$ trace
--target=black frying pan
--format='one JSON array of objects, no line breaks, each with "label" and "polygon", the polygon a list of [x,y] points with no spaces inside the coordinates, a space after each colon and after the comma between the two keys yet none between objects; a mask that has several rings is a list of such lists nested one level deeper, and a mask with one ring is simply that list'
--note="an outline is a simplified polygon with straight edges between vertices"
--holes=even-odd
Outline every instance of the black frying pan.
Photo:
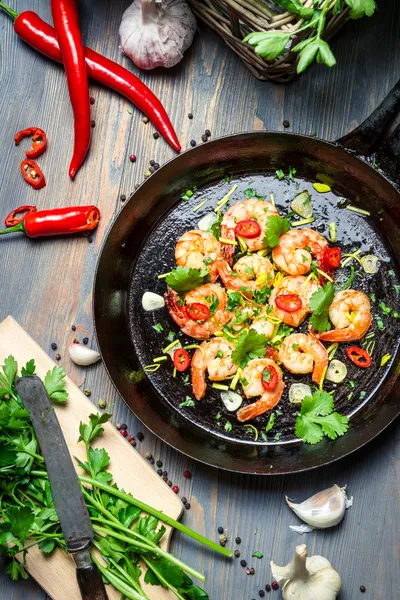
[{"label": "black frying pan", "polygon": [[[335,144],[303,135],[261,132],[244,133],[215,140],[182,154],[162,167],[133,194],[114,222],[104,243],[97,269],[94,293],[94,311],[97,336],[105,365],[116,388],[131,409],[157,435],[177,449],[196,459],[218,467],[241,472],[271,474],[293,472],[313,468],[336,460],[361,447],[386,427],[400,413],[400,400],[397,382],[398,369],[399,321],[387,319],[385,331],[376,336],[374,367],[365,372],[355,368],[348,373],[356,385],[352,388],[339,387],[335,395],[336,409],[351,416],[351,431],[336,441],[325,440],[314,446],[301,443],[294,436],[295,409],[284,395],[278,407],[280,415],[267,441],[251,439],[252,431],[236,424],[236,419],[224,410],[217,392],[213,391],[193,409],[179,406],[190,392],[182,377],[173,378],[170,369],[161,369],[138,382],[137,375],[167,343],[164,336],[169,330],[178,331],[166,312],[146,313],[141,309],[141,296],[146,289],[162,293],[166,285],[156,275],[174,267],[174,248],[177,240],[184,231],[195,227],[199,217],[209,211],[207,205],[197,213],[193,212],[194,203],[186,204],[179,200],[182,191],[197,185],[199,198],[214,200],[223,196],[229,186],[220,182],[227,177],[238,183],[240,191],[253,186],[260,195],[273,191],[279,208],[286,207],[296,193],[295,188],[274,179],[275,169],[297,168],[296,178],[302,190],[321,173],[334,181],[327,203],[312,195],[317,229],[333,219],[339,223],[338,240],[344,250],[360,249],[375,253],[383,259],[378,275],[363,278],[354,287],[376,295],[375,311],[380,300],[398,309],[396,291],[400,253],[400,194],[390,180],[399,180],[397,169],[400,146],[400,126],[391,133],[391,127],[400,105],[400,85],[397,85],[382,104],[359,128]],[[337,207],[337,200],[342,196],[372,213],[370,220]],[[384,367],[379,367],[379,357],[388,352],[394,358]],[[260,431],[264,428],[267,416],[260,416],[253,423]],[[152,327],[158,320],[164,324],[165,332],[157,333]],[[365,156],[373,155],[382,170],[374,168]],[[224,425],[228,419],[232,424],[232,431],[226,433]],[[295,378],[286,378],[288,388]]]}]

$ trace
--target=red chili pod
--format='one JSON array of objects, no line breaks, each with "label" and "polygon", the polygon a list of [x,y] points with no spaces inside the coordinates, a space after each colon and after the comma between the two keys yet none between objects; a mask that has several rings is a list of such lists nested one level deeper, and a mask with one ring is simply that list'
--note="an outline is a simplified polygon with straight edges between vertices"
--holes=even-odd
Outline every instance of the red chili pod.
[{"label": "red chili pod", "polygon": [[[12,226],[7,229],[0,231],[0,235],[21,231],[31,238],[72,234],[95,229],[97,226],[101,215],[99,209],[94,206],[81,206],[77,207],[67,207],[41,211],[31,210],[24,215],[22,219]],[[11,222],[15,215],[27,208],[36,208],[34,207],[21,207],[11,212],[6,221]]]}]

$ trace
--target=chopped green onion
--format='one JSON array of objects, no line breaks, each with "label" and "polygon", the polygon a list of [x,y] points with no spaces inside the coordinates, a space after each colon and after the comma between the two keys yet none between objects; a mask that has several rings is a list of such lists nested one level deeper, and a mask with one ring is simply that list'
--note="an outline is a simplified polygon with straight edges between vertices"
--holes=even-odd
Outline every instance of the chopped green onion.
[{"label": "chopped green onion", "polygon": [[375,318],[377,325],[378,329],[382,331],[385,327],[383,323],[382,318],[378,315],[377,314]]},{"label": "chopped green onion", "polygon": [[356,252],[348,254],[343,254],[342,257],[347,257],[346,260],[343,261],[341,265],[341,268],[344,268],[348,262],[349,262],[354,259],[358,261],[361,266],[362,266],[361,260],[358,257],[358,256],[361,252],[361,250],[357,250]]},{"label": "chopped green onion", "polygon": [[251,429],[249,430],[254,431],[254,441],[257,441],[259,436],[259,433],[255,426],[248,424],[249,425],[244,425],[244,428]]},{"label": "chopped green onion", "polygon": [[197,206],[193,208],[193,212],[196,212],[210,200],[206,199],[204,200],[197,205]]},{"label": "chopped green onion", "polygon": [[337,237],[336,232],[336,226],[335,222],[330,222],[329,226],[329,230],[330,238],[332,242],[336,242]]},{"label": "chopped green onion", "polygon": [[298,221],[292,221],[291,224],[292,227],[296,227],[306,225],[311,223],[314,222],[314,217],[308,217],[310,218],[300,220]]},{"label": "chopped green onion", "polygon": [[238,236],[237,237],[239,244],[240,249],[243,254],[246,253],[248,248],[247,245],[242,237]]},{"label": "chopped green onion", "polygon": [[328,185],[320,183],[313,183],[313,186],[315,190],[319,193],[326,193],[331,191],[331,187]]},{"label": "chopped green onion", "polygon": [[227,420],[224,426],[225,431],[227,432],[231,432],[232,430],[232,424],[228,421]]},{"label": "chopped green onion", "polygon": [[370,339],[374,337],[375,337],[375,333],[373,332],[370,333],[365,336],[366,341],[367,340]]},{"label": "chopped green onion", "polygon": [[159,356],[161,357],[157,357],[153,359],[154,364],[155,363],[158,363],[169,359],[165,356]]},{"label": "chopped green onion", "polygon": [[375,340],[371,340],[366,347],[366,351],[371,357],[372,355],[376,344]]},{"label": "chopped green onion", "polygon": [[162,274],[161,274],[157,276],[158,279],[162,279],[167,277],[170,273],[170,272]]},{"label": "chopped green onion", "polygon": [[181,341],[177,340],[173,341],[173,342],[163,349],[163,353],[168,353],[168,351],[172,349],[175,346],[181,343],[179,342]]},{"label": "chopped green onion", "polygon": [[371,213],[370,212],[363,209],[361,209],[351,205],[347,205],[349,206],[346,206],[346,209],[351,211],[357,213],[367,216],[370,216]]},{"label": "chopped green onion", "polygon": [[325,278],[332,283],[334,283],[334,280],[327,274],[323,271],[317,268],[316,271]]},{"label": "chopped green onion", "polygon": [[216,383],[213,383],[212,386],[215,390],[216,389],[223,391],[227,391],[229,390],[229,386]]},{"label": "chopped green onion", "polygon": [[275,202],[274,195],[271,191],[270,195],[270,199],[271,203],[274,207],[276,207]]},{"label": "chopped green onion", "polygon": [[228,203],[231,196],[236,190],[238,187],[239,186],[235,184],[231,189],[222,199],[218,201],[215,210],[214,208],[215,212],[219,211],[224,205]]},{"label": "chopped green onion", "polygon": [[154,325],[153,324],[152,328],[159,333],[163,332],[164,330],[161,324],[162,323],[158,323]]},{"label": "chopped green onion", "polygon": [[350,265],[350,275],[349,277],[345,283],[341,288],[341,291],[343,291],[350,288],[353,282],[355,275],[355,270],[353,265]]},{"label": "chopped green onion", "polygon": [[155,372],[159,369],[161,365],[159,363],[157,364],[151,364],[144,367],[144,371],[147,372],[151,372],[151,373]]},{"label": "chopped green onion", "polygon": [[203,360],[205,357],[205,352],[201,345],[195,344],[192,344],[182,347],[186,350],[193,349],[200,349],[202,356]]},{"label": "chopped green onion", "polygon": [[350,400],[352,398],[353,394],[353,392],[350,392],[348,395],[347,400]]},{"label": "chopped green onion", "polygon": [[175,368],[174,366],[173,373],[173,377],[176,378],[177,372],[176,366]]},{"label": "chopped green onion", "polygon": [[234,240],[230,240],[226,238],[220,237],[219,240],[222,244],[223,243],[235,246],[237,245],[237,242]]},{"label": "chopped green onion", "polygon": [[390,354],[385,354],[381,359],[380,367],[384,366],[391,358],[393,356]]},{"label": "chopped green onion", "polygon": [[379,259],[377,256],[373,255],[366,255],[361,258],[361,264],[366,274],[373,274],[377,273],[377,266]]},{"label": "chopped green onion", "polygon": [[240,368],[238,368],[238,370],[231,382],[230,386],[230,389],[235,390],[236,388],[242,373],[242,369]]}]

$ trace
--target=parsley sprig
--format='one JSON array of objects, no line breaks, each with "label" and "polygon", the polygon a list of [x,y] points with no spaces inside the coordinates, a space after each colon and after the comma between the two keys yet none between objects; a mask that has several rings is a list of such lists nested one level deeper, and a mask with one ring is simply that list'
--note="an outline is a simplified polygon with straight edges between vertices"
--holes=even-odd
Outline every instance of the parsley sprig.
[{"label": "parsley sprig", "polygon": [[319,442],[326,436],[333,440],[347,432],[349,425],[349,418],[334,411],[334,400],[333,395],[326,392],[317,391],[311,396],[305,397],[302,402],[299,415],[297,417],[295,431],[297,437],[310,444],[315,444]]},{"label": "parsley sprig", "polygon": [[175,270],[171,271],[166,277],[166,281],[167,285],[179,294],[183,294],[207,282],[209,278],[209,268],[205,267],[198,269],[178,266]]},{"label": "parsley sprig", "polygon": [[322,332],[328,331],[331,327],[328,311],[334,297],[335,293],[334,285],[329,281],[325,286],[319,288],[310,298],[309,304],[313,312],[313,314],[310,319],[310,323],[315,331]]},{"label": "parsley sprig", "polygon": [[272,248],[278,245],[280,236],[288,232],[290,228],[290,222],[288,218],[284,218],[280,216],[276,215],[269,215],[266,219],[264,240],[263,241],[265,246]]},{"label": "parsley sprig", "polygon": [[240,334],[234,350],[232,354],[232,358],[233,362],[241,367],[245,367],[250,360],[254,358],[260,358],[265,356],[267,343],[266,335],[257,333],[254,329],[250,329],[244,331]]}]

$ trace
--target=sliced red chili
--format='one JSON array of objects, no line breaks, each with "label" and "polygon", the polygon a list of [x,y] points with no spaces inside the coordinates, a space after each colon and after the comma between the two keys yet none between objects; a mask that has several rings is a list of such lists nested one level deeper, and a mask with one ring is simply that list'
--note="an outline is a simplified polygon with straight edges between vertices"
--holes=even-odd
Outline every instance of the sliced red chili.
[{"label": "sliced red chili", "polygon": [[20,131],[15,135],[14,140],[16,145],[20,145],[19,144],[23,138],[28,137],[32,137],[32,146],[30,150],[26,151],[26,157],[30,159],[35,159],[42,155],[45,151],[47,147],[47,138],[46,134],[42,129],[35,127],[30,127]]},{"label": "sliced red chili", "polygon": [[203,321],[209,318],[210,314],[210,310],[208,306],[204,304],[200,303],[191,303],[186,308],[187,314],[190,319],[197,321]]},{"label": "sliced red chili", "polygon": [[45,178],[43,173],[40,168],[35,161],[29,159],[25,159],[21,164],[21,172],[23,177],[25,181],[31,185],[35,189],[39,189],[43,188],[46,184]]},{"label": "sliced red chili", "polygon": [[[6,217],[5,222],[6,227],[12,227],[19,224],[24,220],[27,213],[36,212],[37,210],[36,206],[26,205],[18,208],[14,210]],[[18,217],[15,215],[19,215]]]},{"label": "sliced red chili", "polygon": [[261,379],[262,387],[266,390],[271,391],[275,389],[278,383],[278,374],[276,370],[272,365],[267,365],[263,370],[261,374]]},{"label": "sliced red chili", "polygon": [[267,345],[266,350],[265,358],[268,358],[274,360],[275,362],[277,361],[279,357],[279,353],[277,349]]},{"label": "sliced red chili", "polygon": [[290,313],[298,311],[302,308],[302,300],[298,295],[294,294],[284,294],[278,295],[275,299],[275,303],[278,308],[286,312]]},{"label": "sliced red chili", "polygon": [[357,366],[361,368],[368,368],[371,364],[371,358],[369,354],[363,349],[355,346],[351,346],[345,350],[346,356]]},{"label": "sliced red chili", "polygon": [[261,227],[256,221],[252,220],[244,220],[237,223],[235,229],[235,234],[238,236],[249,239],[253,239],[258,237],[261,233]]},{"label": "sliced red chili", "polygon": [[182,348],[178,348],[174,353],[173,358],[174,367],[179,371],[182,372],[186,370],[189,366],[191,362],[191,361],[190,357],[187,351]]},{"label": "sliced red chili", "polygon": [[341,256],[341,251],[339,247],[331,247],[333,248],[326,247],[323,252],[321,264],[322,270],[328,273],[333,270],[338,268],[340,266]]}]

